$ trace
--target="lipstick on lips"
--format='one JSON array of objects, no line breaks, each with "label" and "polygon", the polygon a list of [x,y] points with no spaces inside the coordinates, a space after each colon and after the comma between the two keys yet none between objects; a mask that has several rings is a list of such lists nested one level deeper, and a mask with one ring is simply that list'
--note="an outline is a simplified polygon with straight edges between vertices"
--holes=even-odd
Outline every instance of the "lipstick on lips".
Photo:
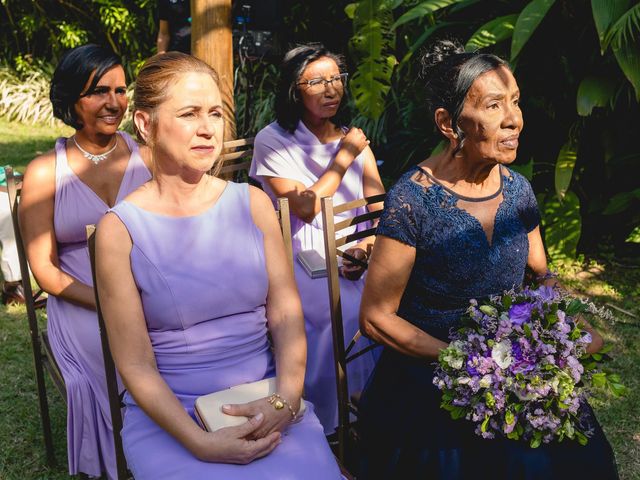
[{"label": "lipstick on lips", "polygon": [[518,146],[519,142],[518,137],[519,139],[519,135],[512,135],[510,136],[505,138],[500,141],[501,144],[506,147],[510,149],[516,149]]}]

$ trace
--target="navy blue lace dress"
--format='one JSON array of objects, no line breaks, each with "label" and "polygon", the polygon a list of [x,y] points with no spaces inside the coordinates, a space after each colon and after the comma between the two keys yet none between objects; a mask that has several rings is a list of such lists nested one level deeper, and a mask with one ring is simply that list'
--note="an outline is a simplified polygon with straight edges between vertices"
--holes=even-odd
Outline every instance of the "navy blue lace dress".
[{"label": "navy blue lace dress", "polygon": [[[552,479],[581,478],[616,479],[617,473],[612,450],[589,407],[584,406],[593,435],[586,447],[568,441],[532,449],[526,443],[507,440],[484,440],[474,434],[471,422],[451,420],[448,413],[439,407],[441,394],[432,383],[433,367],[429,362],[404,355],[386,346],[362,396],[360,424],[363,452],[359,480],[382,479]],[[448,342],[448,331],[457,325],[471,298],[480,298],[522,285],[529,250],[527,235],[540,223],[536,200],[530,185],[524,177],[505,168],[502,172],[501,198],[487,197],[488,201],[499,201],[490,240],[476,217],[460,206],[465,197],[459,197],[432,178],[427,187],[413,180],[415,168],[405,174],[389,192],[377,233],[409,245],[416,249],[415,263],[399,307],[398,315],[433,336]]]}]

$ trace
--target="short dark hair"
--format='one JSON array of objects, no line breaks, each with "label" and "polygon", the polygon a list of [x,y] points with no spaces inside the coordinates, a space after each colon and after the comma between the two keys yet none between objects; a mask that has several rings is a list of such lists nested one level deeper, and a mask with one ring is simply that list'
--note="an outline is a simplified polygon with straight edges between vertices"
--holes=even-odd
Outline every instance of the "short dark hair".
[{"label": "short dark hair", "polygon": [[87,82],[91,75],[95,71],[92,82],[85,95],[91,94],[99,81],[106,72],[115,66],[122,65],[121,59],[113,52],[103,47],[93,44],[88,44],[71,49],[63,54],[52,77],[50,91],[50,99],[52,103],[54,116],[70,126],[78,130],[83,127],[75,112],[75,104],[79,99]]},{"label": "short dark hair", "polygon": [[[301,76],[309,64],[321,58],[326,57],[335,61],[341,73],[346,72],[346,66],[343,56],[328,51],[321,43],[311,43],[296,46],[286,53],[280,66],[280,75],[276,90],[275,105],[276,118],[279,125],[291,133],[295,131],[304,109],[298,90],[298,83]],[[346,89],[338,110],[334,118],[338,126],[346,124],[347,120],[346,96],[348,91]]]},{"label": "short dark hair", "polygon": [[467,93],[475,80],[484,73],[503,67],[509,68],[507,62],[496,55],[477,52],[466,52],[463,46],[455,40],[440,40],[429,47],[423,55],[421,60],[422,68],[421,76],[425,82],[425,88],[427,107],[433,118],[436,110],[443,107],[451,115],[452,127],[460,140],[455,150],[454,154],[462,149],[465,137],[464,133],[457,123],[463,108]]}]

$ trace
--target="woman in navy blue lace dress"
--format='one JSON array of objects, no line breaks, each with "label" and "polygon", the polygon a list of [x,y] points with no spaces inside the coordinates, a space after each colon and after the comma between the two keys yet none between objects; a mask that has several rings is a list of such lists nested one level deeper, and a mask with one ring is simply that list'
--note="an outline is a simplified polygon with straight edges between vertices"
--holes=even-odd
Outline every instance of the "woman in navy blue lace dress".
[{"label": "woman in navy blue lace dress", "polygon": [[[569,441],[532,449],[526,443],[509,440],[484,440],[474,434],[472,422],[452,421],[448,413],[439,407],[441,394],[432,383],[434,361],[447,342],[449,329],[456,327],[471,298],[480,298],[522,285],[527,265],[537,276],[546,276],[547,265],[539,228],[539,215],[535,197],[528,180],[506,167],[515,160],[523,119],[518,103],[520,92],[507,63],[491,54],[469,53],[451,41],[440,41],[423,59],[428,105],[439,131],[450,142],[447,148],[407,172],[389,192],[378,231],[362,301],[360,322],[363,333],[386,346],[361,399],[361,434],[363,441],[363,458],[360,479],[490,479],[618,478],[612,450],[588,405],[582,407],[593,436],[585,447]],[[601,336],[586,324],[594,339],[588,350],[593,353],[603,346]]]}]

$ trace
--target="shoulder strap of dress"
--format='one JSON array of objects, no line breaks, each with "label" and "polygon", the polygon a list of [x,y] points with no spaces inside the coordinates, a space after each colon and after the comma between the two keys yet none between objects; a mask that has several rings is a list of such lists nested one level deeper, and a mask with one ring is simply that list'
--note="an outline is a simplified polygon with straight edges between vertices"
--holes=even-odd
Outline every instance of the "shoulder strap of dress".
[{"label": "shoulder strap of dress", "polygon": [[56,140],[55,147],[55,172],[56,180],[63,177],[67,175],[69,170],[68,162],[66,150],[66,146],[68,139],[64,137],[60,137]]}]

